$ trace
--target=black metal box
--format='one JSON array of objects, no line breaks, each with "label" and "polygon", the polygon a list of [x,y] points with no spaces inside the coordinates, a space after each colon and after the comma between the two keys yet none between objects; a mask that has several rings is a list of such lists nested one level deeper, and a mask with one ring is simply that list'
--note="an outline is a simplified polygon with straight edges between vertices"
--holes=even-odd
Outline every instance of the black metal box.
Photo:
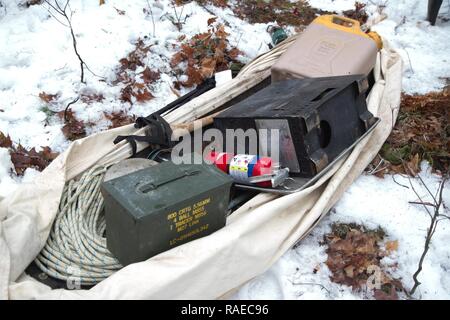
[{"label": "black metal box", "polygon": [[102,191],[105,201],[106,231],[107,247],[116,258],[124,265],[145,260],[157,254],[198,238],[208,235],[225,226],[232,178],[222,172],[213,166],[207,164],[191,165],[182,164],[176,165],[169,161],[102,183]]},{"label": "black metal box", "polygon": [[[358,75],[346,76],[286,80],[273,83],[250,97],[240,102],[221,113],[214,118],[214,126],[222,132],[224,137],[224,144],[223,149],[230,152],[239,152],[238,147],[239,141],[235,139],[234,150],[227,150],[226,145],[231,136],[227,136],[226,129],[255,129],[257,134],[259,153],[265,155],[273,155],[272,145],[270,130],[278,129],[278,140],[273,144],[279,146],[279,159],[281,166],[289,168],[292,174],[303,177],[311,177],[321,171],[342,152],[359,138],[376,122],[376,118],[367,110],[365,93],[368,87],[367,77]],[[260,129],[267,129],[267,142],[261,143]],[[245,139],[245,153],[252,153],[249,149],[249,140]]]}]

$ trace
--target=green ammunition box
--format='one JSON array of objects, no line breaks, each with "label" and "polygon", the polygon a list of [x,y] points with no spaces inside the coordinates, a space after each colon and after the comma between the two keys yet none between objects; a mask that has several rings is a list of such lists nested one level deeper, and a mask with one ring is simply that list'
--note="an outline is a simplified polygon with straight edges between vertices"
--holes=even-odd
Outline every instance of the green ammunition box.
[{"label": "green ammunition box", "polygon": [[122,265],[143,261],[153,256],[177,246],[210,234],[225,226],[230,194],[233,179],[213,166],[207,164],[189,165],[184,164],[176,165],[169,161],[163,163],[144,169],[104,182],[101,189],[105,200],[106,231],[107,247]]}]

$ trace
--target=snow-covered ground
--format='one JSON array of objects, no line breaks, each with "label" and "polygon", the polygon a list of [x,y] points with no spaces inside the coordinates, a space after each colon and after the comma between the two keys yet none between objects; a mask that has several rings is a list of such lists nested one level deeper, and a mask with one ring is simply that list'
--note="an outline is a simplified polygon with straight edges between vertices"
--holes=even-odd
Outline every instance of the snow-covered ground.
[{"label": "snow-covered ground", "polygon": [[[170,76],[170,58],[175,52],[173,46],[179,43],[178,37],[185,34],[191,36],[207,30],[207,20],[213,16],[194,2],[177,9],[177,14],[182,16],[182,20],[187,16],[181,32],[171,23],[169,16],[175,16],[174,10],[169,1],[151,1],[155,30],[151,16],[143,12],[147,5],[147,1],[107,1],[105,5],[99,6],[97,1],[72,0],[70,4],[74,12],[72,22],[77,38],[79,53],[92,71],[108,80],[114,79],[114,70],[120,66],[119,60],[127,55],[134,47],[135,42],[140,38],[147,37],[145,43],[153,47],[145,62],[150,68],[161,71],[161,78],[155,85],[151,93],[157,97],[147,103],[137,103],[132,106],[119,100],[121,86],[112,86],[86,71],[86,85],[80,85],[79,64],[73,50],[70,30],[50,16],[47,5],[35,5],[26,9],[17,7],[18,0],[3,0],[7,14],[0,18],[0,110],[0,131],[11,135],[13,141],[28,147],[50,146],[54,151],[63,151],[69,144],[61,133],[61,121],[57,118],[49,119],[49,124],[45,125],[46,115],[42,110],[43,104],[38,95],[41,91],[50,94],[60,93],[60,97],[53,111],[61,111],[69,101],[74,99],[78,90],[103,94],[106,100],[88,105],[80,101],[71,107],[77,118],[83,121],[96,123],[90,132],[105,129],[108,123],[102,112],[111,112],[125,109],[131,114],[139,116],[147,115],[175,99],[176,95],[170,90],[170,84],[175,79]],[[239,41],[239,47],[245,54],[244,61],[268,50],[267,44],[271,40],[265,29],[266,25],[251,25],[241,21],[233,24],[233,30],[226,28],[231,34],[229,38],[231,46]],[[142,72],[144,68],[137,68],[136,73]],[[125,14],[119,14],[118,10],[123,10]]]},{"label": "snow-covered ground", "polygon": [[[72,0],[73,24],[78,43],[79,52],[91,70],[108,80],[106,81],[86,71],[86,84],[81,85],[79,79],[79,62],[74,54],[69,30],[51,16],[46,5],[38,5],[27,8],[17,6],[20,0],[0,0],[0,109],[0,131],[11,136],[15,143],[20,143],[27,148],[49,146],[56,151],[64,151],[69,143],[61,132],[62,122],[58,117],[48,117],[38,93],[59,94],[57,102],[52,105],[53,111],[59,111],[80,92],[100,92],[105,98],[102,102],[84,103],[80,101],[71,106],[77,118],[95,124],[87,129],[89,133],[105,129],[109,123],[103,113],[125,110],[138,116],[147,115],[177,98],[170,87],[174,78],[170,73],[170,59],[180,36],[185,34],[189,37],[207,30],[207,20],[216,14],[220,23],[226,21],[231,45],[236,45],[244,53],[241,58],[244,63],[267,50],[270,37],[266,31],[267,24],[250,24],[235,17],[231,10],[212,8],[207,10],[192,2],[177,10],[177,14],[187,17],[180,32],[168,17],[175,12],[169,0],[151,0],[153,18],[142,9],[149,7],[146,0],[132,1],[108,0],[101,7],[96,0]],[[399,186],[389,175],[384,179],[362,175],[346,193],[329,216],[295,249],[289,251],[265,274],[249,282],[236,294],[235,298],[313,298],[318,299],[363,298],[364,294],[351,292],[350,288],[332,283],[329,279],[329,272],[324,263],[326,259],[325,248],[318,243],[334,221],[363,223],[369,227],[381,225],[392,239],[399,240],[399,248],[394,258],[398,263],[398,270],[391,270],[409,286],[421,252],[429,217],[423,209],[407,202],[417,200],[412,190]],[[403,89],[408,93],[424,93],[442,88],[450,75],[450,42],[449,1],[444,1],[436,27],[425,21],[427,1],[417,0],[392,1],[372,0],[366,2],[371,21],[386,13],[387,17],[373,28],[388,40],[394,48],[400,52],[405,62]],[[161,72],[161,77],[152,87],[153,101],[130,104],[119,101],[121,87],[108,84],[113,78],[120,60],[130,52],[138,38],[143,38],[152,48],[145,61],[146,65]],[[450,298],[450,277],[447,271],[450,267],[449,221],[441,221],[424,266],[418,298]],[[39,173],[29,168],[22,179],[11,174],[12,164],[7,150],[0,147],[0,196],[6,196],[21,183],[29,180]],[[321,9],[339,11],[353,8],[354,0],[310,0],[313,6]],[[438,177],[425,170],[422,174],[429,188],[436,189]],[[445,203],[450,204],[450,193],[447,185],[444,195]],[[405,178],[396,175],[395,180],[406,185]],[[414,180],[418,190],[424,195],[423,188]],[[317,265],[321,266],[316,274],[311,272]]]},{"label": "snow-covered ground", "polygon": [[[248,282],[234,297],[240,299],[358,299],[372,297],[368,292],[352,292],[351,288],[331,282],[329,278],[331,274],[325,262],[327,259],[326,246],[320,244],[323,240],[323,236],[331,231],[331,224],[335,222],[361,224],[371,229],[376,229],[380,225],[386,232],[388,237],[387,241],[398,241],[398,249],[390,255],[382,260],[382,264],[396,278],[401,278],[405,288],[411,288],[413,284],[412,276],[416,270],[423,249],[426,232],[431,220],[422,206],[409,203],[411,201],[418,201],[417,197],[410,185],[408,178],[397,175],[393,177],[388,175],[383,179],[367,175],[363,175],[353,184],[322,222],[294,249],[289,250],[281,259],[264,274]],[[448,245],[450,238],[450,220],[442,220],[438,226],[419,279],[422,283],[414,297],[426,299],[450,299],[450,252]],[[424,161],[422,168],[421,177],[431,192],[436,193],[440,180],[438,176],[431,174],[429,166]],[[433,202],[425,187],[416,179],[411,179],[411,183],[424,202]],[[447,205],[450,203],[450,189],[448,185],[443,194],[443,198]]]},{"label": "snow-covered ground", "polygon": [[[383,179],[363,174],[348,190],[330,213],[298,247],[289,251],[273,266],[264,274],[248,282],[233,298],[242,299],[362,299],[368,296],[366,292],[352,292],[351,288],[331,282],[329,277],[331,273],[325,263],[327,257],[326,246],[320,244],[325,234],[329,233],[333,222],[358,223],[374,229],[380,226],[386,231],[391,240],[398,240],[399,245],[398,250],[394,255],[383,259],[383,263],[388,266],[396,261],[398,268],[388,268],[396,278],[401,278],[406,289],[413,287],[412,276],[417,269],[419,260],[424,248],[425,237],[430,220],[425,208],[408,203],[418,200],[405,177],[388,175]],[[367,12],[372,14],[370,19],[376,19],[380,12],[375,4],[388,4],[383,11],[388,18],[376,25],[373,29],[389,40],[390,44],[400,52],[405,62],[403,88],[405,93],[425,93],[441,89],[450,75],[450,7],[448,1],[444,1],[439,15],[448,20],[439,19],[434,27],[425,21],[427,5],[427,1],[402,0],[398,1],[360,1],[368,3]],[[450,238],[450,220],[444,220],[439,223],[429,251],[425,259],[423,270],[419,278],[422,283],[414,297],[425,299],[450,299],[450,252],[448,245]],[[340,0],[309,0],[313,6],[327,10],[340,11],[352,9],[354,1]],[[432,174],[424,163],[421,175],[426,185],[433,193],[437,190],[440,177]],[[420,196],[431,201],[425,188],[416,178],[411,180]],[[448,215],[450,202],[450,186],[447,182],[443,197]]]}]

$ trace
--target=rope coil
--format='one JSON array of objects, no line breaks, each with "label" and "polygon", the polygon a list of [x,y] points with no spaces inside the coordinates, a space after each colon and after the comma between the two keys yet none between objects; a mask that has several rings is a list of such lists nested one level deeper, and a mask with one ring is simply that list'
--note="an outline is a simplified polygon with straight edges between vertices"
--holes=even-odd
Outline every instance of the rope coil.
[{"label": "rope coil", "polygon": [[105,234],[106,224],[104,212],[104,202],[100,187],[109,166],[95,166],[83,174],[79,180],[72,179],[65,185],[57,215],[47,242],[35,261],[39,268],[50,276],[62,280],[78,279],[81,285],[94,285],[108,277],[122,267],[118,261],[107,249]]}]

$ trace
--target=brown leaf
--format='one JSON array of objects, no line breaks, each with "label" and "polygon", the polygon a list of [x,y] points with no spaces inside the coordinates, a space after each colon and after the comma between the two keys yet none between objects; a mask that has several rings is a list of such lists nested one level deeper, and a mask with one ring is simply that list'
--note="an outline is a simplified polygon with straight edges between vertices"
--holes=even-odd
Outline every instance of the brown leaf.
[{"label": "brown leaf", "polygon": [[417,154],[415,154],[410,161],[407,162],[406,165],[409,170],[411,174],[411,175],[415,176],[420,172],[419,163],[419,155]]},{"label": "brown leaf", "polygon": [[186,87],[191,87],[198,84],[202,83],[203,79],[204,79],[200,72],[195,68],[193,67],[188,67],[186,74],[188,78],[189,79],[182,84]]},{"label": "brown leaf", "polygon": [[390,253],[394,251],[397,251],[399,243],[398,244],[398,240],[393,240],[395,241],[387,241],[385,245],[385,247],[389,254]]},{"label": "brown leaf", "polygon": [[215,33],[216,36],[221,39],[226,39],[228,35],[229,34],[225,32],[225,28],[223,24],[219,24]]},{"label": "brown leaf", "polygon": [[58,98],[58,94],[49,94],[44,92],[40,92],[42,93],[39,93],[39,98],[45,102],[48,103],[52,102]]},{"label": "brown leaf", "polygon": [[129,68],[129,64],[130,64],[129,60],[127,58],[123,58],[119,60],[120,64],[121,64],[123,69]]},{"label": "brown leaf", "polygon": [[171,65],[177,75],[183,74],[187,76],[187,80],[183,82],[174,82],[174,85],[177,90],[180,84],[185,87],[192,87],[203,82],[204,79],[210,77],[216,72],[229,69],[231,63],[235,63],[235,58],[241,53],[237,48],[228,50],[229,44],[227,38],[228,34],[225,31],[224,24],[212,25],[216,18],[212,18],[209,22],[211,24],[207,32],[200,33],[195,35],[181,44],[178,52],[172,56]]},{"label": "brown leaf", "polygon": [[50,147],[46,146],[44,147],[42,147],[40,154],[44,160],[48,161],[49,162],[53,161],[59,154],[60,153],[52,152],[52,151]]},{"label": "brown leaf", "polygon": [[120,98],[122,102],[127,102],[132,103],[133,88],[132,84],[130,84],[126,86],[121,90],[121,94]]},{"label": "brown leaf", "polygon": [[4,135],[3,132],[0,132],[0,147],[7,148],[11,148],[13,144],[12,145],[12,141],[9,135],[7,136]]},{"label": "brown leaf", "polygon": [[216,65],[216,60],[215,60],[212,58],[207,58],[202,61],[200,71],[199,71],[202,77],[205,78],[211,77],[214,73]]},{"label": "brown leaf", "polygon": [[345,268],[344,267],[344,271],[347,277],[352,278],[354,277],[354,271],[355,267],[351,265],[350,265]]},{"label": "brown leaf", "polygon": [[243,53],[238,49],[236,48],[232,48],[228,53],[228,55],[231,59],[235,59],[241,54]]},{"label": "brown leaf", "polygon": [[27,168],[34,168],[40,171],[44,169],[49,165],[51,161],[55,159],[58,153],[53,153],[49,147],[45,147],[42,151],[38,152],[33,148],[28,151],[23,146],[19,145],[18,147],[10,151],[11,159],[15,169],[17,175],[23,175]]},{"label": "brown leaf", "polygon": [[174,67],[181,63],[184,59],[183,54],[184,56],[183,52],[179,52],[173,55],[170,63],[171,67]]},{"label": "brown leaf", "polygon": [[111,125],[107,128],[112,129],[110,128],[115,128],[130,124],[135,122],[137,116],[133,115],[129,115],[122,110],[118,112],[108,113],[110,114],[104,113],[104,114],[107,119],[111,121]]},{"label": "brown leaf", "polygon": [[209,26],[215,23],[217,19],[217,17],[211,17],[213,18],[209,18],[207,21],[207,25]]},{"label": "brown leaf", "polygon": [[374,292],[374,298],[377,300],[398,300],[398,295],[395,289],[395,287],[391,285],[387,285],[385,289],[375,289]]},{"label": "brown leaf", "polygon": [[152,83],[160,78],[160,73],[156,71],[152,71],[149,67],[146,67],[142,73],[141,77],[144,81],[147,84]]},{"label": "brown leaf", "polygon": [[123,10],[118,9],[114,7],[114,8],[119,15],[125,15],[126,12]]},{"label": "brown leaf", "polygon": [[[372,273],[368,271],[371,266],[377,266],[382,270],[380,263],[381,259],[386,256],[386,252],[378,245],[378,241],[382,241],[385,234],[382,229],[371,230],[367,230],[362,226],[354,224],[334,224],[332,227],[332,233],[325,235],[324,238],[325,242],[328,246],[326,252],[328,256],[326,262],[327,266],[331,272],[331,281],[350,286],[354,289],[360,289],[365,287],[369,278]],[[394,284],[395,280],[382,271],[383,284]],[[399,285],[395,284],[396,287],[400,287]]]},{"label": "brown leaf", "polygon": [[143,102],[148,101],[154,98],[154,97],[147,89],[143,89],[136,93],[133,94],[138,102]]},{"label": "brown leaf", "polygon": [[91,94],[81,94],[80,97],[81,101],[88,104],[95,102],[101,102],[105,99],[104,98],[103,94],[99,93],[93,93]]},{"label": "brown leaf", "polygon": [[10,137],[5,135],[0,131],[0,147],[8,148],[10,153],[11,161],[13,164],[17,175],[23,175],[27,168],[34,168],[40,171],[47,167],[49,163],[55,159],[58,154],[51,151],[50,147],[43,147],[39,153],[33,148],[29,150],[25,149],[20,143],[17,147],[14,146]]},{"label": "brown leaf", "polygon": [[74,113],[69,109],[66,113],[67,122],[64,118],[64,111],[59,112],[58,114],[62,120],[63,118],[65,122],[65,124],[61,129],[64,135],[67,139],[72,141],[75,140],[82,138],[86,136],[85,126],[84,122],[79,120],[76,118]]},{"label": "brown leaf", "polygon": [[62,131],[65,136],[67,139],[72,141],[85,137],[86,135],[85,127],[83,122],[81,121],[73,121],[68,123],[63,126]]}]

